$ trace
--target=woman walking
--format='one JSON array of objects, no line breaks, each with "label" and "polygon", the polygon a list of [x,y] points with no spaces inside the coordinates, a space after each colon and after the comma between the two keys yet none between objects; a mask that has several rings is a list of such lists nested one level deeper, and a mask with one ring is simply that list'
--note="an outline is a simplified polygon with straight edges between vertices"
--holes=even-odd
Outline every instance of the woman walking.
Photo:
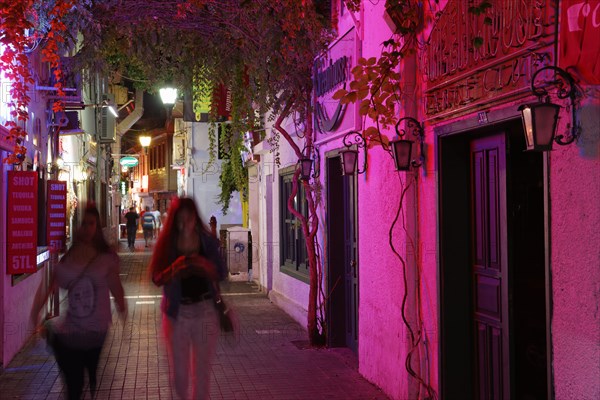
[{"label": "woman walking", "polygon": [[[170,359],[172,384],[181,399],[207,399],[209,395],[210,371],[210,364],[214,356],[219,332],[219,322],[213,299],[219,281],[226,277],[227,272],[219,254],[218,240],[212,235],[201,219],[194,201],[189,198],[178,198],[173,201],[163,228],[157,241],[149,268],[153,282],[159,286],[163,286],[163,297],[161,307],[163,314],[163,327],[167,341],[167,348]],[[192,395],[189,395],[190,372],[191,374]]]},{"label": "woman walking", "polygon": [[110,292],[114,296],[117,308],[124,319],[126,315],[126,306],[123,289],[119,276],[119,257],[108,245],[102,233],[99,213],[94,205],[88,205],[85,209],[81,226],[78,230],[71,248],[54,268],[47,292],[42,282],[36,294],[32,309],[31,318],[35,327],[38,323],[40,310],[47,300],[49,295],[59,287],[67,290],[68,306],[65,316],[58,319],[47,334],[51,335],[50,344],[53,350],[67,388],[68,400],[81,399],[84,382],[84,370],[88,371],[90,390],[93,398],[97,384],[96,373],[100,355],[111,321]]}]

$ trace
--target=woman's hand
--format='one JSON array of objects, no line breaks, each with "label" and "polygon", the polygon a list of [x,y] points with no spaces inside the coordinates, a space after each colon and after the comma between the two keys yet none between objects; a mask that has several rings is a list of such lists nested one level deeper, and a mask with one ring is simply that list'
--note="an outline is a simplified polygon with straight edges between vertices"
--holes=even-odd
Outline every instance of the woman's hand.
[{"label": "woman's hand", "polygon": [[217,280],[218,276],[215,264],[206,257],[199,255],[191,255],[193,256],[180,257],[172,264],[176,266],[176,271],[184,277],[195,275],[207,278],[210,280]]},{"label": "woman's hand", "polygon": [[171,275],[173,276],[178,273],[187,268],[188,264],[186,260],[186,256],[179,256],[169,267]]},{"label": "woman's hand", "polygon": [[173,279],[177,275],[178,275],[184,278],[194,275],[204,277],[215,282],[219,278],[215,264],[206,257],[198,255],[192,255],[190,256],[180,256],[167,268],[154,276],[153,279],[154,283],[160,286]]},{"label": "woman's hand", "polygon": [[185,256],[179,256],[174,262],[164,269],[160,271],[153,274],[152,280],[157,286],[161,286],[172,280],[175,276],[178,273],[184,268],[186,267]]}]

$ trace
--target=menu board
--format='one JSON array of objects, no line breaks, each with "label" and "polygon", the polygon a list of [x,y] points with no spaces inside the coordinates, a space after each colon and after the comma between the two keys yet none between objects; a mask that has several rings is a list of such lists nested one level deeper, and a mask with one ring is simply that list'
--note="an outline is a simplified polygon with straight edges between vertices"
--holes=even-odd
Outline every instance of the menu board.
[{"label": "menu board", "polygon": [[64,250],[65,246],[66,230],[66,209],[67,185],[66,181],[52,180],[47,181],[47,241],[49,249],[51,253],[57,253]]},{"label": "menu board", "polygon": [[7,230],[7,274],[35,273],[37,269],[37,221],[38,171],[8,171]]}]

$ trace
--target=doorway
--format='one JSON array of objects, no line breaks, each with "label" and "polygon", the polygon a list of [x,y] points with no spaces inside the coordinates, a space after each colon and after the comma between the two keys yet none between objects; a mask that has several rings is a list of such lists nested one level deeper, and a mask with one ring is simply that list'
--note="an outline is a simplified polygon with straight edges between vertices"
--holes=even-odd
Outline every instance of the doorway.
[{"label": "doorway", "polygon": [[358,277],[359,273],[357,247],[357,187],[356,176],[343,176],[339,156],[335,154],[327,157],[327,241],[328,245],[327,280],[327,330],[328,346],[333,347],[348,347],[356,353],[358,349]]},{"label": "doorway", "polygon": [[439,138],[439,227],[440,241],[440,386],[441,398],[482,399],[548,399],[547,325],[544,192],[544,167],[542,154],[522,151],[525,147],[521,125],[509,123],[490,130],[481,130]]}]

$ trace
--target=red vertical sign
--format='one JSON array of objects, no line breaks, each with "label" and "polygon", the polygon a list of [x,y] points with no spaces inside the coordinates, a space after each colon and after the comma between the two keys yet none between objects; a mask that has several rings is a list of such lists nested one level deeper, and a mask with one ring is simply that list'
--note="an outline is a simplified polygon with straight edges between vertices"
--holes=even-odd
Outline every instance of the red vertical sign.
[{"label": "red vertical sign", "polygon": [[600,47],[597,42],[600,35],[600,0],[568,0],[560,2],[561,8],[560,13],[561,17],[560,44],[560,66],[564,69],[575,67],[578,73],[582,77],[590,84],[600,84]]},{"label": "red vertical sign", "polygon": [[57,253],[65,249],[66,225],[66,200],[67,194],[65,181],[53,180],[47,181],[47,241],[49,249],[51,253]]},{"label": "red vertical sign", "polygon": [[229,119],[232,107],[232,95],[231,91],[227,85],[219,84],[215,89],[213,96],[216,101],[216,107],[217,115],[225,120]]},{"label": "red vertical sign", "polygon": [[8,171],[7,232],[7,274],[36,273],[37,257],[37,201],[38,171]]}]

